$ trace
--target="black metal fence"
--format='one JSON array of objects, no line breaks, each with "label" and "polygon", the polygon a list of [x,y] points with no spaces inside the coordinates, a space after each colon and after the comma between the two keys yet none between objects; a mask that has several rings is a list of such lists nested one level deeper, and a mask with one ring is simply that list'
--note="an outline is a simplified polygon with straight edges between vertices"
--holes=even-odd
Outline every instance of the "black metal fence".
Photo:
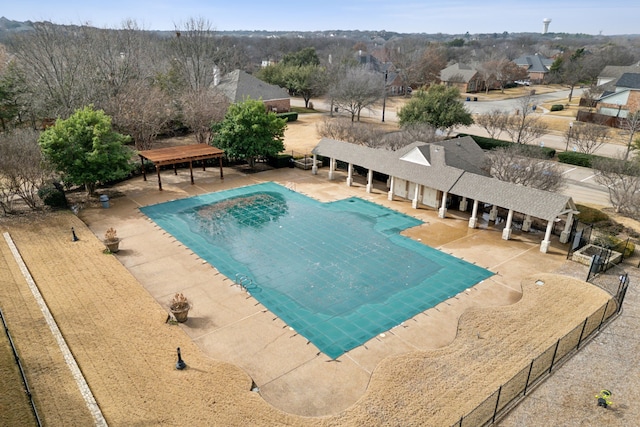
[{"label": "black metal fence", "polygon": [[580,249],[586,245],[590,243],[593,226],[594,225],[582,223],[578,220],[575,220],[572,225],[568,242],[569,242],[569,247],[567,255],[567,259],[571,259],[574,252]]},{"label": "black metal fence", "polygon": [[617,292],[611,299],[564,336],[534,359],[473,410],[462,417],[452,427],[472,427],[493,425],[501,416],[506,415],[531,389],[550,375],[553,369],[571,357],[588,340],[619,313],[629,284],[628,275],[620,275]]},{"label": "black metal fence", "polygon": [[37,426],[42,426],[42,423],[35,405],[32,395],[23,367],[12,338],[5,320],[4,314],[0,308],[0,318],[4,327],[5,331],[13,353],[15,361],[17,365],[22,379],[26,394],[29,400],[30,405],[34,414]]}]

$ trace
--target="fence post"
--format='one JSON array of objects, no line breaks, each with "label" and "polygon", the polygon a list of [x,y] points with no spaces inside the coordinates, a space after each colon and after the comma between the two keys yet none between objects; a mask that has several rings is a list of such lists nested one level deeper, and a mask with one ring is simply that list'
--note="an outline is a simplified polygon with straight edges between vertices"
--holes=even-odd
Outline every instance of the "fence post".
[{"label": "fence post", "polygon": [[578,349],[579,350],[583,335],[584,331],[585,330],[588,319],[588,317],[587,317],[584,322],[583,325],[579,339],[579,340],[577,344],[576,349]]},{"label": "fence post", "polygon": [[493,418],[492,419],[492,423],[495,423],[496,416],[498,409],[502,386],[499,387],[498,393],[494,410]]},{"label": "fence post", "polygon": [[552,370],[557,352],[559,345],[560,339],[558,339],[558,340],[555,347],[551,362],[550,367],[548,372],[549,374],[553,371]]},{"label": "fence post", "polygon": [[529,370],[527,378],[525,385],[523,396],[525,396],[527,391],[528,386],[530,377],[532,370],[533,364],[535,359],[532,359]]},{"label": "fence post", "polygon": [[605,307],[601,321],[599,325],[598,326],[597,330],[600,331],[601,326],[603,323],[605,319],[608,307],[610,300],[608,300],[605,306]]},{"label": "fence post", "polygon": [[461,416],[458,426],[461,427],[462,427],[462,424],[464,416]]}]

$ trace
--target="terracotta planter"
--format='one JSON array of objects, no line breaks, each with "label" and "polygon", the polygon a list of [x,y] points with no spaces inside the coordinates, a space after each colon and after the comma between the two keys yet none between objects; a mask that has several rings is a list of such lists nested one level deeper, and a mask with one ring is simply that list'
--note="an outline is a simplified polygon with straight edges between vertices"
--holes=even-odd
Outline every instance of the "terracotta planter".
[{"label": "terracotta planter", "polygon": [[119,244],[120,240],[119,238],[115,240],[105,241],[103,242],[107,248],[111,253],[117,253],[119,250]]},{"label": "terracotta planter", "polygon": [[175,309],[171,308],[171,312],[175,318],[177,322],[182,323],[186,322],[186,321],[188,317],[188,313],[190,309],[190,307],[186,307],[188,308],[179,309]]}]

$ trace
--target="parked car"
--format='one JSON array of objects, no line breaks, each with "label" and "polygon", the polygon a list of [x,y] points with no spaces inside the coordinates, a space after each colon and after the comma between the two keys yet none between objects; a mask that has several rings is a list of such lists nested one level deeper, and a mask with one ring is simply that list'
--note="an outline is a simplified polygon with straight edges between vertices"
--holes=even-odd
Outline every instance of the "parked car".
[{"label": "parked car", "polygon": [[530,81],[526,80],[519,80],[514,82],[518,85],[530,86]]}]

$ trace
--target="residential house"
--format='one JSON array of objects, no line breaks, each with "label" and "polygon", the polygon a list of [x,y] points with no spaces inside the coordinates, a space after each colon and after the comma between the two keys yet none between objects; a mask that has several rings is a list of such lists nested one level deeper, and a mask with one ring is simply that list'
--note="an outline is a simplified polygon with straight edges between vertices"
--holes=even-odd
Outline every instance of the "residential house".
[{"label": "residential house", "polygon": [[461,63],[455,63],[441,70],[440,75],[441,82],[447,86],[454,86],[458,88],[461,93],[473,93],[481,91],[485,89],[485,84],[484,80],[478,71],[473,67],[469,65]]},{"label": "residential house", "polygon": [[388,96],[403,95],[407,93],[411,93],[411,87],[406,87],[402,77],[391,62],[382,62],[377,56],[361,51],[357,52],[357,62],[365,69],[372,72],[379,73],[383,76],[386,88],[386,92]]},{"label": "residential house", "polygon": [[615,89],[615,82],[617,82],[624,73],[636,73],[640,72],[640,62],[636,64],[629,66],[605,66],[598,76],[597,81],[597,86],[602,87],[603,91],[609,91],[613,92]]},{"label": "residential house", "polygon": [[640,69],[639,72],[626,72],[621,75],[619,79],[615,82],[613,91],[606,91],[598,100],[597,108],[599,113],[609,116],[624,118],[640,109]]},{"label": "residential house", "polygon": [[247,99],[260,100],[264,103],[267,109],[278,113],[290,111],[291,107],[289,94],[285,89],[265,82],[241,70],[235,70],[222,77],[216,87],[219,90],[228,98],[231,103],[241,102]]},{"label": "residential house", "polygon": [[543,55],[537,53],[534,55],[525,55],[513,60],[515,64],[525,69],[528,74],[528,78],[531,83],[538,84],[543,83],[545,78],[549,72],[550,67],[553,63],[553,59],[548,58]]}]

